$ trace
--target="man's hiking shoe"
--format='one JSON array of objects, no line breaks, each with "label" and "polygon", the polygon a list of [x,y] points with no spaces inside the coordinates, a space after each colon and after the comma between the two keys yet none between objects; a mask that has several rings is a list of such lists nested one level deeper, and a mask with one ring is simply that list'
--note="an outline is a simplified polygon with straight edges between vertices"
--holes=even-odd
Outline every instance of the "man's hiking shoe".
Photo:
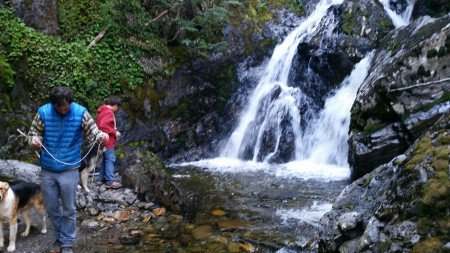
[{"label": "man's hiking shoe", "polygon": [[51,253],[60,253],[61,249],[61,243],[58,238],[50,247],[48,252]]},{"label": "man's hiking shoe", "polygon": [[111,183],[106,183],[106,188],[111,189],[117,189],[122,187],[122,185],[118,182],[114,181]]}]

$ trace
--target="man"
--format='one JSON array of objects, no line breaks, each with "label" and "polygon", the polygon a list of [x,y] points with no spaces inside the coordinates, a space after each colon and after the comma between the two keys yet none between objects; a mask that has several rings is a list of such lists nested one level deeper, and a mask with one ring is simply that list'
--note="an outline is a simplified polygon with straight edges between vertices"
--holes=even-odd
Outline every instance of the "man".
[{"label": "man", "polygon": [[121,100],[119,96],[114,96],[106,99],[105,104],[99,107],[97,111],[98,113],[96,120],[97,125],[99,129],[109,135],[109,140],[105,144],[105,151],[103,155],[103,159],[99,176],[98,181],[105,182],[107,188],[117,189],[121,187],[121,184],[115,180],[114,172],[116,159],[114,147],[118,139],[122,134],[117,130],[115,117],[114,113],[117,111],[121,104]]},{"label": "man", "polygon": [[30,145],[35,148],[40,150],[41,184],[41,189],[43,193],[44,201],[48,216],[53,226],[56,236],[56,241],[50,248],[50,252],[55,252],[71,253],[73,244],[76,237],[76,194],[79,177],[78,167],[80,166],[81,155],[82,137],[83,131],[87,138],[95,138],[103,142],[108,140],[108,135],[100,131],[86,108],[74,102],[71,90],[67,87],[54,87],[49,95],[50,103],[44,105],[39,108],[30,128]]}]

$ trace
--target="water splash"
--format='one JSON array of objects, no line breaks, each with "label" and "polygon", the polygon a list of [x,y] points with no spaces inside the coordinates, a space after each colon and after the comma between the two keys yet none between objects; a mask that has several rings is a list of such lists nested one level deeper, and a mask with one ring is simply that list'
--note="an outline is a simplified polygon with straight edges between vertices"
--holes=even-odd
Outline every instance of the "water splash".
[{"label": "water splash", "polygon": [[302,150],[306,159],[313,162],[321,164],[334,164],[339,166],[348,167],[347,157],[348,151],[348,145],[347,143],[350,120],[350,113],[351,107],[356,97],[358,89],[368,75],[368,70],[374,54],[375,53],[371,52],[355,66],[350,75],[341,83],[341,88],[337,90],[335,94],[326,99],[325,105],[317,120],[314,121],[305,132],[305,144]]},{"label": "water splash", "polygon": [[392,0],[379,0],[380,2],[383,6],[386,12],[391,19],[393,23],[393,24],[396,28],[408,25],[410,22],[411,17],[414,6],[415,0],[406,0],[406,7],[398,6],[396,7],[392,2]]}]

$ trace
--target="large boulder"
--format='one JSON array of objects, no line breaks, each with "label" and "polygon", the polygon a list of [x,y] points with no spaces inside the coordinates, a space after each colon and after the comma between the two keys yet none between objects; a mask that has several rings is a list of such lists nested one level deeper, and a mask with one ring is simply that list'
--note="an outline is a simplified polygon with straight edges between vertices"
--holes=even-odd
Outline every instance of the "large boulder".
[{"label": "large boulder", "polygon": [[171,180],[171,177],[167,171],[161,159],[151,152],[136,147],[132,152],[128,153],[127,157],[124,159],[123,163],[125,167],[121,168],[122,179],[125,187],[131,188],[139,195],[149,201],[153,200],[159,204],[168,208],[175,213],[181,213],[183,205],[179,189]]}]

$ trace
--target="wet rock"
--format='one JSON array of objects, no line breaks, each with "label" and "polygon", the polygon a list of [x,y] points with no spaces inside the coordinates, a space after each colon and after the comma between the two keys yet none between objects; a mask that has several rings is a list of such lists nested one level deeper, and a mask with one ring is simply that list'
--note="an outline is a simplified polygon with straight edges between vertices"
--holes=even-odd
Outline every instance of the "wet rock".
[{"label": "wet rock", "polygon": [[362,220],[362,216],[360,213],[356,212],[349,212],[341,215],[338,219],[338,225],[340,229],[345,235],[349,236],[349,235],[352,230],[356,230],[359,225],[360,227]]},{"label": "wet rock", "polygon": [[349,141],[352,152],[349,152],[349,163],[356,165],[352,167],[352,179],[356,179],[373,170],[375,166],[388,162],[393,158],[393,154],[399,154],[406,149],[409,142],[408,136],[403,131],[402,127],[396,123],[387,126],[369,135],[362,133],[358,133],[351,136]]},{"label": "wet rock", "polygon": [[349,240],[342,244],[339,248],[339,253],[353,253],[355,252],[355,248],[357,248],[358,242],[358,238],[354,238],[356,239]]},{"label": "wet rock", "polygon": [[379,228],[383,228],[384,224],[380,222],[374,217],[372,217],[369,221],[363,234],[359,240],[357,247],[360,251],[366,250],[370,245],[378,241],[380,232]]},{"label": "wet rock", "polygon": [[119,239],[121,244],[124,245],[135,245],[139,244],[140,240],[141,240],[141,236],[124,235],[126,236],[121,236]]},{"label": "wet rock", "polygon": [[249,223],[247,222],[242,221],[238,220],[220,220],[222,221],[218,221],[217,224],[218,228],[222,231],[228,231],[245,230],[249,225]]},{"label": "wet rock", "polygon": [[81,222],[81,227],[89,229],[97,229],[99,226],[99,222],[95,220],[91,219],[87,219],[89,220],[85,220]]},{"label": "wet rock", "polygon": [[197,240],[204,240],[208,239],[211,235],[212,231],[212,227],[208,225],[202,225],[204,226],[200,226],[192,230],[192,236]]}]

